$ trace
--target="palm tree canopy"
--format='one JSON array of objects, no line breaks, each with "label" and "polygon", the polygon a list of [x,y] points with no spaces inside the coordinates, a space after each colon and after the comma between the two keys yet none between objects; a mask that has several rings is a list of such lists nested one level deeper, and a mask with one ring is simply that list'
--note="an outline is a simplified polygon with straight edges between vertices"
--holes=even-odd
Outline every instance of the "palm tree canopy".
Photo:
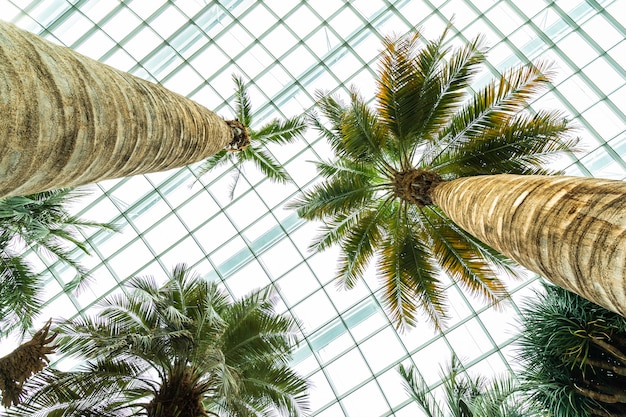
[{"label": "palm tree canopy", "polygon": [[481,376],[476,377],[468,375],[457,357],[453,356],[452,360],[448,367],[442,370],[444,398],[444,405],[438,402],[416,367],[406,367],[401,365],[398,370],[403,380],[403,384],[406,391],[427,417],[528,417],[539,416],[537,409],[518,395],[519,387],[514,378],[510,376],[495,378],[491,381]]},{"label": "palm tree canopy", "polygon": [[235,94],[235,116],[241,123],[247,127],[249,135],[249,146],[233,151],[225,149],[206,159],[201,163],[196,173],[199,178],[215,168],[224,164],[229,163],[235,166],[234,180],[230,189],[230,197],[233,198],[235,188],[237,184],[245,162],[251,162],[269,179],[283,184],[291,180],[287,172],[268,149],[268,145],[283,145],[292,142],[301,137],[307,126],[304,116],[297,116],[284,120],[274,119],[259,127],[255,128],[251,100],[244,81],[240,76],[232,75],[236,87]]},{"label": "palm tree canopy", "polygon": [[310,122],[332,146],[333,159],[316,163],[322,180],[290,204],[305,219],[323,221],[321,231],[310,247],[318,251],[337,244],[341,251],[336,277],[340,285],[350,288],[356,284],[374,258],[383,288],[383,300],[394,322],[401,329],[413,326],[420,311],[437,327],[443,325],[448,317],[442,272],[468,292],[492,304],[508,296],[501,278],[503,272],[512,274],[512,262],[460,228],[432,203],[428,193],[441,182],[463,177],[501,173],[526,174],[558,174],[546,165],[554,157],[572,150],[576,143],[562,114],[543,110],[534,112],[529,109],[529,100],[548,85],[548,67],[544,62],[510,69],[477,91],[469,94],[473,81],[485,62],[485,47],[481,36],[456,49],[446,45],[447,29],[438,40],[425,40],[419,32],[409,38],[385,38],[378,76],[376,98],[372,107],[353,88],[348,105],[330,94],[318,93],[318,113],[311,114]]},{"label": "palm tree canopy", "polygon": [[32,396],[14,412],[42,416],[52,416],[61,409],[69,416],[97,415],[104,416],[144,415],[153,417],[214,416],[263,416],[272,413],[287,416],[304,415],[308,409],[307,384],[288,365],[298,337],[298,324],[294,319],[274,312],[276,293],[270,288],[259,290],[234,302],[214,283],[209,283],[187,269],[185,265],[177,265],[167,282],[160,287],[152,277],[135,278],[126,286],[127,291],[107,298],[100,314],[94,317],[64,322],[55,330],[59,332],[58,342],[62,352],[89,359],[79,371],[64,373],[52,370],[33,381]]},{"label": "palm tree canopy", "polygon": [[88,244],[84,242],[80,232],[90,228],[94,228],[113,231],[118,228],[113,224],[88,221],[70,214],[70,207],[85,194],[75,189],[65,188],[24,196],[5,197],[0,199],[0,314],[2,325],[1,334],[6,334],[16,327],[25,331],[29,328],[33,318],[38,312],[42,304],[37,295],[42,286],[42,277],[34,271],[24,254],[29,249],[51,256],[76,270],[77,274],[71,285],[76,286],[82,283],[89,276],[83,266],[75,260],[72,251],[76,249],[84,253],[89,254]]},{"label": "palm tree canopy", "polygon": [[525,389],[531,399],[539,403],[553,417],[579,416],[598,417],[620,416],[626,413],[626,319],[620,315],[600,307],[580,296],[556,286],[544,284],[545,292],[537,292],[536,296],[528,299],[522,310],[518,356],[524,370],[521,375]]}]

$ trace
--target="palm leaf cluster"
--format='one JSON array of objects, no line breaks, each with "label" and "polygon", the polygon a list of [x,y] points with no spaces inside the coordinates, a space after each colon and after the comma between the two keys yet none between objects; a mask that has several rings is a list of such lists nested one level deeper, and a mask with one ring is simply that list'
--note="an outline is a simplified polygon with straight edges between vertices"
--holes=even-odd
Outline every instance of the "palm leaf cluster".
[{"label": "palm leaf cluster", "polygon": [[88,245],[83,242],[80,232],[88,228],[97,228],[115,231],[115,225],[87,221],[69,213],[70,206],[84,194],[69,188],[65,188],[24,196],[7,197],[0,199],[0,314],[2,326],[0,334],[6,334],[17,327],[24,331],[30,327],[33,317],[37,315],[42,304],[38,294],[42,286],[43,275],[37,273],[25,255],[29,249],[58,260],[76,270],[76,283],[82,282],[87,276],[86,270],[74,258],[71,252],[76,249],[84,253],[89,254]]},{"label": "palm leaf cluster", "polygon": [[523,308],[520,326],[519,359],[524,368],[523,377],[530,398],[540,404],[553,417],[579,416],[592,417],[606,417],[626,415],[626,319],[560,287],[545,285],[545,291],[528,300]]},{"label": "palm leaf cluster", "polygon": [[406,391],[427,417],[540,417],[538,411],[519,394],[519,386],[512,377],[503,377],[490,380],[481,376],[476,377],[468,375],[463,369],[462,365],[457,357],[453,356],[451,363],[442,373],[444,398],[443,404],[436,399],[426,382],[415,367],[408,367],[400,366],[399,370]]},{"label": "palm leaf cluster", "polygon": [[526,174],[557,174],[545,165],[555,156],[572,149],[576,141],[569,137],[569,128],[561,113],[545,111],[531,112],[528,102],[549,85],[547,64],[541,63],[510,69],[477,91],[470,93],[472,83],[485,62],[485,48],[480,37],[458,48],[448,46],[445,33],[437,40],[425,40],[419,32],[409,38],[386,38],[380,64],[376,98],[371,105],[352,88],[348,105],[327,92],[318,94],[319,113],[311,113],[311,123],[329,143],[334,154],[331,159],[317,163],[318,175],[324,180],[306,191],[291,204],[304,219],[323,221],[323,227],[311,246],[316,251],[338,244],[341,253],[336,277],[340,286],[350,288],[357,284],[371,263],[375,262],[383,287],[383,298],[391,317],[399,328],[414,326],[419,310],[437,327],[443,325],[449,316],[441,273],[445,273],[465,290],[489,303],[496,303],[508,294],[500,277],[503,272],[511,272],[511,262],[457,226],[430,200],[429,192],[442,181],[450,181],[460,177],[501,173]]},{"label": "palm leaf cluster", "polygon": [[230,188],[230,198],[233,198],[235,188],[241,175],[244,163],[250,161],[269,179],[283,184],[291,180],[286,170],[274,157],[268,149],[268,145],[283,145],[292,142],[300,137],[306,128],[306,122],[304,117],[298,116],[284,120],[274,119],[257,128],[253,128],[254,121],[250,96],[243,79],[236,75],[232,75],[236,87],[235,96],[235,116],[237,120],[247,127],[250,138],[250,145],[241,150],[233,151],[225,149],[204,160],[197,169],[196,176],[199,178],[214,169],[225,164],[231,164],[235,167],[234,178]]},{"label": "palm leaf cluster", "polygon": [[132,279],[124,292],[105,299],[98,316],[64,322],[56,330],[59,334],[58,341],[64,353],[89,359],[79,370],[70,372],[48,370],[31,381],[29,400],[8,415],[57,416],[130,416],[171,417],[228,416],[302,415],[308,408],[306,381],[294,373],[287,364],[297,343],[298,323],[293,319],[274,312],[276,293],[270,289],[259,290],[234,302],[215,284],[205,281],[181,264],[174,268],[170,278],[164,285],[158,285],[152,277],[140,277]]}]

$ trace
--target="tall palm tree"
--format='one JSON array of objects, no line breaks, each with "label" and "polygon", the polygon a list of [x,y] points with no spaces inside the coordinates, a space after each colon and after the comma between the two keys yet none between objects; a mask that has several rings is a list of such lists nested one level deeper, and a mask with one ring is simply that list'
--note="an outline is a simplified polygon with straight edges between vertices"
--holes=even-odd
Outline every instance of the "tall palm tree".
[{"label": "tall palm tree", "polygon": [[307,126],[304,116],[297,116],[284,120],[274,119],[255,130],[250,97],[243,79],[236,75],[232,75],[236,86],[235,101],[235,118],[248,128],[250,140],[250,145],[239,151],[235,152],[225,149],[206,159],[199,167],[196,174],[198,178],[217,167],[229,162],[235,166],[234,180],[230,189],[230,197],[233,197],[235,188],[241,175],[244,163],[250,161],[269,179],[277,182],[284,183],[290,180],[288,173],[272,155],[267,149],[267,145],[274,144],[282,145],[292,142],[301,136]]},{"label": "tall palm tree", "polygon": [[37,315],[42,305],[38,295],[42,287],[43,275],[36,273],[24,254],[29,250],[53,257],[76,270],[76,278],[69,284],[73,287],[80,285],[88,278],[87,270],[70,254],[75,249],[89,255],[88,243],[83,242],[80,232],[92,228],[110,231],[118,229],[114,224],[89,221],[70,214],[71,206],[79,199],[84,196],[84,192],[69,188],[65,188],[28,195],[0,198],[0,335],[5,335],[17,327],[24,331],[30,328],[33,317]]},{"label": "tall palm tree", "polygon": [[442,373],[445,397],[443,405],[438,402],[430,390],[428,385],[415,367],[405,367],[401,365],[399,369],[405,389],[413,400],[428,417],[531,417],[540,415],[537,409],[518,394],[519,387],[512,377],[503,377],[494,379],[490,381],[483,377],[474,377],[463,372],[463,368],[458,358],[454,355],[451,363]]},{"label": "tall palm tree", "polygon": [[53,44],[7,23],[0,22],[0,101],[1,105],[0,132],[3,150],[0,162],[0,196],[21,195],[126,176],[166,170],[200,161],[224,149],[244,146],[247,141],[246,128],[236,121],[228,122],[196,103],[164,88],[97,62],[64,47]]},{"label": "tall palm tree", "polygon": [[31,397],[8,415],[63,416],[138,416],[161,417],[303,415],[308,410],[307,383],[290,368],[288,363],[297,341],[298,327],[296,320],[274,312],[276,293],[268,287],[233,302],[216,284],[205,281],[182,265],[177,265],[167,282],[160,286],[150,277],[132,279],[124,292],[103,301],[103,310],[94,317],[64,322],[55,330],[59,332],[58,342],[62,352],[89,359],[80,370],[66,373],[54,371],[39,374],[31,385]]},{"label": "tall palm tree", "polygon": [[[469,96],[467,92],[485,60],[485,48],[480,37],[455,50],[445,45],[447,30],[435,41],[425,40],[418,32],[413,37],[384,40],[374,109],[353,89],[347,105],[331,95],[319,93],[318,106],[326,121],[314,113],[311,122],[329,142],[334,152],[333,160],[316,163],[319,175],[324,181],[307,190],[291,204],[306,219],[324,221],[321,232],[310,247],[318,251],[337,244],[341,250],[337,278],[340,284],[349,288],[356,284],[372,260],[376,259],[378,275],[382,281],[384,301],[395,323],[401,328],[414,325],[417,312],[422,310],[435,326],[443,325],[447,317],[446,299],[439,273],[446,273],[467,291],[493,304],[508,295],[501,278],[502,271],[512,273],[511,261],[459,226],[438,203],[444,198],[439,188],[456,183],[458,178],[502,173],[523,174],[558,174],[545,164],[554,157],[573,149],[577,140],[569,137],[570,128],[560,113],[546,111],[530,112],[527,100],[549,85],[546,65],[542,63],[512,69]],[[475,211],[490,208],[480,204]]]},{"label": "tall palm tree", "polygon": [[573,293],[552,285],[544,285],[545,291],[527,300],[522,310],[518,356],[524,370],[521,375],[525,389],[531,399],[539,403],[551,416],[559,417],[579,416],[584,417],[614,417],[626,415],[626,319],[591,302]]}]

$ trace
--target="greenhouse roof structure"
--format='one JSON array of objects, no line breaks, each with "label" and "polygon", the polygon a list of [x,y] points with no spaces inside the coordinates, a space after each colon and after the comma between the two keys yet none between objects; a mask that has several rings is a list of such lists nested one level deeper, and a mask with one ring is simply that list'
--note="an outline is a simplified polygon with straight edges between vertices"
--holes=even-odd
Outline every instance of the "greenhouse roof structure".
[{"label": "greenhouse roof structure", "polygon": [[[357,86],[364,97],[373,97],[382,38],[410,33],[418,28],[429,38],[437,37],[450,24],[450,43],[460,43],[483,33],[489,46],[487,71],[481,77],[493,77],[512,66],[544,59],[553,63],[554,85],[532,105],[561,110],[576,124],[583,151],[559,162],[568,174],[619,179],[626,178],[626,2],[618,0],[317,0],[168,0],[0,0],[1,18],[104,63],[162,85],[209,108],[225,118],[233,117],[234,91],[233,74],[243,77],[250,93],[256,123],[303,114],[313,108],[317,90],[348,97],[351,86]],[[317,181],[314,162],[328,157],[328,145],[310,128],[302,141],[268,149],[284,166],[294,181],[285,185],[271,182],[250,164],[240,171],[228,163],[197,180],[193,166],[160,173],[107,181],[87,187],[90,192],[74,210],[89,219],[120,224],[121,233],[97,231],[85,236],[94,248],[91,256],[76,254],[94,277],[89,287],[78,293],[64,290],[75,272],[41,255],[30,255],[41,270],[50,269],[44,292],[46,301],[42,319],[88,314],[100,299],[119,289],[131,276],[146,275],[162,277],[178,263],[184,262],[210,280],[219,280],[235,298],[263,285],[276,285],[280,295],[279,310],[295,315],[302,323],[302,342],[294,357],[294,367],[311,382],[312,417],[387,416],[405,417],[422,415],[403,390],[397,364],[415,364],[428,383],[437,389],[441,369],[455,353],[469,372],[492,376],[515,368],[516,319],[522,299],[532,296],[538,277],[508,282],[512,296],[499,309],[468,297],[450,280],[446,289],[453,313],[447,329],[439,333],[423,320],[412,331],[398,332],[381,307],[381,286],[372,270],[354,290],[339,288],[333,280],[338,252],[336,247],[317,254],[308,248],[320,225],[306,222],[284,205]],[[228,194],[235,174],[240,176],[232,200]],[[58,357],[55,366],[72,367],[71,360]]]}]

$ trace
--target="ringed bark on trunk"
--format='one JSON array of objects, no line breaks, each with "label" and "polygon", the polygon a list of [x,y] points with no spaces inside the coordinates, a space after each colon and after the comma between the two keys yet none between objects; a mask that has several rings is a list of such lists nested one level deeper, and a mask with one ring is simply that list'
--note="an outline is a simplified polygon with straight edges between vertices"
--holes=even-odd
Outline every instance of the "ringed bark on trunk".
[{"label": "ringed bark on trunk", "polygon": [[233,130],[222,118],[195,102],[160,86],[125,73],[81,55],[67,48],[53,44],[5,22],[0,22],[0,197],[35,193],[48,189],[80,185],[103,180],[176,168],[204,159],[227,147],[233,139]]},{"label": "ringed bark on trunk", "polygon": [[626,182],[591,178],[556,176],[526,176],[502,174],[503,175],[469,177],[441,183],[432,190],[432,200],[454,221],[468,232],[530,270],[541,275],[552,282],[610,310],[626,317]]}]

